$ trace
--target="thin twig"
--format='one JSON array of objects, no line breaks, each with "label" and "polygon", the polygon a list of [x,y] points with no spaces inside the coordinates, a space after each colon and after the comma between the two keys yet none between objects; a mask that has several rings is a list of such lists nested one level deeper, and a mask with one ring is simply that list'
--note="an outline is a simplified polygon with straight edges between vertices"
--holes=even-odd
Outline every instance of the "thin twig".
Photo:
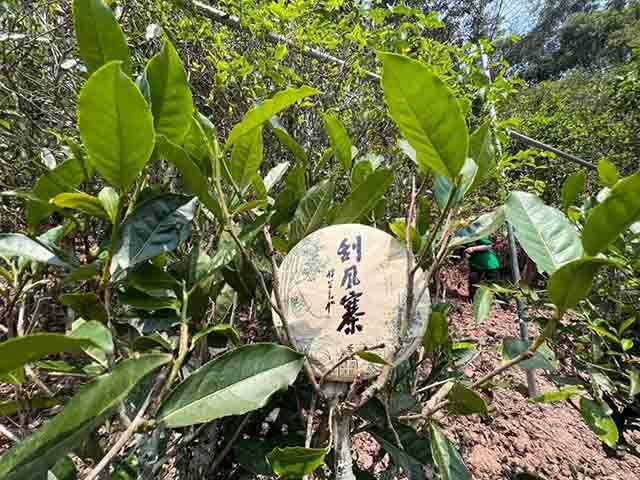
[{"label": "thin twig", "polygon": [[396,443],[396,446],[402,450],[404,450],[400,437],[398,433],[393,424],[390,411],[390,395],[387,391],[387,396],[386,394],[383,402],[387,424],[387,425],[392,432]]},{"label": "thin twig", "polygon": [[407,277],[406,296],[405,315],[401,316],[400,333],[401,338],[405,337],[409,325],[413,318],[414,304],[414,279],[415,275],[414,264],[415,260],[413,251],[413,247],[411,235],[411,228],[415,220],[416,193],[415,188],[415,177],[411,177],[411,188],[408,206],[405,221],[405,244],[407,255]]},{"label": "thin twig", "polygon": [[209,475],[213,474],[222,461],[223,461],[230,451],[233,445],[237,440],[251,418],[252,414],[250,413],[245,416],[240,424],[227,444],[224,448],[216,457],[210,467],[208,471]]},{"label": "thin twig", "polygon": [[311,444],[313,429],[313,425],[315,414],[316,404],[317,400],[317,396],[312,392],[312,396],[311,401],[310,408],[308,412],[307,419],[306,433],[305,442],[305,448],[310,448]]},{"label": "thin twig", "polygon": [[347,355],[342,358],[328,370],[322,375],[319,381],[319,385],[323,385],[329,375],[332,373],[343,364],[347,361],[353,358],[357,353],[365,351],[371,351],[383,348],[385,347],[385,343],[381,343],[372,347],[365,347],[362,349],[351,353]]},{"label": "thin twig", "polygon": [[0,425],[0,434],[1,434],[8,438],[12,441],[16,443],[20,442],[20,437],[15,434],[12,432],[6,427],[1,424]]}]

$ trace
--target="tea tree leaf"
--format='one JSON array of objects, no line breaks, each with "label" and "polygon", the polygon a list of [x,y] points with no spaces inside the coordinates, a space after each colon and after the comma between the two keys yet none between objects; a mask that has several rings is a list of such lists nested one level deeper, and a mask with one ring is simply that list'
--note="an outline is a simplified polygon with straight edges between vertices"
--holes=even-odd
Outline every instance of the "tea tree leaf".
[{"label": "tea tree leaf", "polygon": [[325,127],[329,136],[331,146],[338,161],[344,170],[348,172],[351,168],[352,164],[352,145],[351,140],[342,122],[333,114],[324,114]]},{"label": "tea tree leaf", "polygon": [[263,407],[275,391],[286,389],[295,379],[302,366],[304,356],[288,348],[272,344],[255,344],[241,347],[211,361],[196,371],[174,389],[162,405],[158,415],[158,421],[165,422],[171,429],[211,421],[215,419],[231,415],[239,415]]},{"label": "tea tree leaf", "polygon": [[224,337],[237,346],[241,345],[242,343],[240,335],[236,329],[229,324],[217,324],[199,332],[194,335],[191,341],[192,348],[194,348],[197,343],[201,338],[211,336]]},{"label": "tea tree leaf", "polygon": [[583,251],[577,231],[564,214],[555,208],[547,206],[536,195],[524,192],[515,191],[510,193],[505,206],[506,219],[513,225],[516,237],[527,254],[536,264],[540,270],[551,274],[563,265],[582,256]]},{"label": "tea tree leaf", "polygon": [[[455,191],[455,196],[453,200],[456,204],[460,202],[464,198],[471,188],[478,171],[478,167],[473,159],[467,158],[461,171],[459,185]],[[441,210],[445,208],[449,198],[454,193],[454,186],[451,180],[447,177],[440,175],[436,175],[435,192],[436,202]]]},{"label": "tea tree leaf", "polygon": [[590,211],[582,233],[582,242],[587,253],[592,256],[603,250],[621,234],[629,228],[632,224],[640,219],[640,179],[640,172],[625,178],[616,184],[606,199]]},{"label": "tea tree leaf", "polygon": [[129,51],[125,36],[110,7],[102,0],[74,0],[73,7],[75,31],[80,55],[89,72],[93,73],[107,63],[113,61],[121,61],[125,72],[129,74],[131,70]]},{"label": "tea tree leaf", "polygon": [[388,53],[378,53],[383,61],[383,73],[382,84],[385,98],[390,115],[398,126],[401,134],[416,151],[416,161],[423,169],[432,170],[439,174],[452,179],[458,176],[467,157],[469,139],[467,127],[458,103],[446,84],[430,69],[419,62],[400,55]]},{"label": "tea tree leaf", "polygon": [[602,441],[610,447],[615,447],[618,441],[619,435],[618,429],[615,422],[611,416],[607,415],[601,405],[597,402],[583,397],[580,401],[580,412],[585,422],[598,437]]},{"label": "tea tree leaf", "polygon": [[394,176],[391,170],[384,168],[380,168],[372,174],[353,192],[348,196],[342,204],[338,207],[336,216],[333,222],[335,224],[356,223],[371,211],[382,198],[394,180]]},{"label": "tea tree leaf", "polygon": [[284,145],[293,153],[294,157],[300,161],[305,165],[308,163],[308,156],[302,147],[289,133],[282,124],[276,115],[269,120],[269,124],[273,133],[278,139]]},{"label": "tea tree leaf", "polygon": [[356,356],[368,362],[381,365],[389,365],[391,364],[381,356],[376,353],[368,351],[360,351],[355,353]]},{"label": "tea tree leaf", "polygon": [[[517,365],[524,369],[534,369],[538,368],[546,370],[554,370],[558,367],[553,353],[546,344],[542,345],[531,359],[522,362]],[[511,337],[504,337],[502,348],[503,361],[510,361],[527,350],[531,343]]]},{"label": "tea tree leaf", "polygon": [[473,414],[488,415],[488,408],[481,396],[466,386],[459,382],[456,382],[448,395],[450,402],[449,408],[453,413],[461,415],[471,415]]},{"label": "tea tree leaf", "polygon": [[361,160],[356,163],[352,171],[351,176],[351,181],[352,189],[357,189],[369,175],[373,173],[374,169],[370,161],[368,160]]},{"label": "tea tree leaf", "polygon": [[73,350],[79,350],[84,347],[92,346],[96,346],[92,340],[87,338],[72,338],[61,334],[47,333],[39,333],[10,339],[4,342],[0,343],[0,374],[6,374],[36,360],[38,360],[48,355]]},{"label": "tea tree leaf", "polygon": [[104,209],[99,199],[85,193],[61,193],[52,198],[49,202],[61,208],[67,208],[77,210],[91,216],[104,219],[109,221],[109,217],[107,213]]},{"label": "tea tree leaf", "polygon": [[549,391],[542,394],[538,396],[533,398],[531,401],[535,403],[551,403],[566,400],[576,395],[580,394],[584,392],[579,386],[573,385],[569,385],[554,391]]},{"label": "tea tree leaf", "polygon": [[434,463],[437,465],[439,475],[442,480],[472,480],[471,475],[458,451],[435,423],[430,423],[431,449]]},{"label": "tea tree leaf", "polygon": [[233,179],[240,190],[242,191],[251,184],[252,178],[257,174],[263,158],[263,150],[262,127],[257,128],[238,138],[233,147],[231,158],[230,171]]},{"label": "tea tree leaf", "polygon": [[481,286],[476,292],[474,296],[474,316],[476,324],[478,324],[482,322],[488,318],[491,312],[494,294],[494,292],[489,287]]},{"label": "tea tree leaf", "polygon": [[91,346],[83,347],[83,351],[104,367],[108,367],[108,360],[107,356],[112,356],[114,352],[114,346],[111,331],[104,324],[97,321],[85,321],[81,319],[73,322],[73,329],[68,335],[73,338],[89,338],[98,346]]},{"label": "tea tree leaf", "polygon": [[192,94],[188,82],[186,73],[180,57],[169,39],[165,39],[163,47],[160,53],[151,59],[146,68],[146,77],[149,87],[155,129],[157,134],[166,136],[171,142],[181,144],[192,125],[193,105]]},{"label": "tea tree leaf", "polygon": [[9,234],[0,234],[0,256],[10,257],[16,257],[23,258],[27,260],[42,263],[63,267],[70,267],[69,263],[59,257],[55,252],[45,245],[22,234],[11,233]]},{"label": "tea tree leaf", "polygon": [[607,187],[614,187],[619,180],[619,175],[617,170],[614,164],[608,160],[604,159],[600,159],[598,163],[597,168],[599,177],[602,184]]},{"label": "tea tree leaf", "polygon": [[118,211],[120,198],[118,193],[114,189],[110,187],[104,187],[97,196],[103,208],[107,214],[109,220],[113,223],[117,222]]},{"label": "tea tree leaf", "polygon": [[289,162],[282,162],[271,169],[264,178],[264,186],[267,194],[273,187],[279,183],[286,173],[289,167]]},{"label": "tea tree leaf", "polygon": [[319,466],[323,464],[328,450],[323,448],[314,448],[289,447],[285,448],[275,448],[266,456],[274,472],[278,477],[293,478],[301,478],[314,472]]},{"label": "tea tree leaf", "polygon": [[[422,480],[426,479],[424,465],[432,465],[431,456],[431,448],[429,440],[418,435],[414,429],[405,425],[396,424],[395,429],[405,450],[401,449],[396,445],[394,436],[390,429],[383,429],[379,427],[370,428],[370,432],[382,447],[393,459],[395,463],[403,469],[408,478],[412,480]],[[381,419],[380,424],[384,425],[386,421],[383,408],[384,407],[380,406]]]},{"label": "tea tree leaf", "polygon": [[82,140],[99,173],[111,184],[123,191],[127,190],[147,163],[153,150],[155,139],[152,114],[146,101],[134,83],[122,70],[119,62],[111,62],[97,70],[83,86],[78,99],[78,126]]},{"label": "tea tree leaf", "polygon": [[193,218],[197,199],[175,194],[162,194],[138,206],[122,224],[119,230],[115,251],[111,265],[111,274],[126,270],[162,253],[175,250],[180,242],[184,239],[188,231],[189,225]]},{"label": "tea tree leaf", "polygon": [[474,242],[481,238],[491,235],[503,225],[505,221],[504,207],[498,207],[495,211],[482,215],[468,226],[455,232],[450,242],[450,248],[455,248],[459,246]]},{"label": "tea tree leaf", "polygon": [[318,90],[307,86],[303,86],[299,88],[289,88],[283,91],[276,93],[271,99],[267,100],[259,106],[255,107],[246,113],[241,122],[234,127],[227,140],[227,145],[232,145],[241,137],[262,124],[281,111],[301,100],[307,97],[320,93]]},{"label": "tea tree leaf", "polygon": [[290,248],[302,239],[316,230],[326,221],[327,214],[330,207],[333,196],[334,188],[334,184],[332,180],[327,180],[312,187],[305,195],[300,202],[297,208],[290,226]]},{"label": "tea tree leaf", "polygon": [[560,313],[562,313],[577,306],[580,300],[589,294],[592,287],[593,280],[598,271],[603,267],[607,265],[615,265],[613,262],[605,258],[593,257],[585,257],[573,261],[563,266],[554,272],[549,279],[547,286],[550,298]]},{"label": "tea tree leaf", "polygon": [[108,317],[106,310],[98,296],[92,292],[87,292],[85,293],[76,293],[64,294],[59,297],[60,302],[64,305],[72,308],[78,316],[82,317],[86,320],[96,320],[103,323],[107,323]]},{"label": "tea tree leaf", "polygon": [[474,190],[482,180],[484,180],[494,167],[494,153],[492,143],[492,133],[490,127],[490,121],[485,121],[469,138],[469,157],[474,160],[477,166],[477,172],[468,190]]},{"label": "tea tree leaf", "polygon": [[448,339],[448,321],[446,311],[446,305],[433,305],[428,324],[422,343],[426,353],[430,353],[437,347],[446,344]]},{"label": "tea tree leaf", "polygon": [[568,177],[563,184],[561,192],[562,206],[562,210],[566,211],[568,207],[574,204],[584,189],[586,180],[586,175],[584,171],[581,171]]},{"label": "tea tree leaf", "polygon": [[[135,385],[152,371],[171,360],[171,356],[163,354],[149,354],[119,362],[110,374],[104,375],[82,389],[67,403],[63,411],[43,425],[38,431],[27,438],[0,458],[0,477],[4,480],[19,480],[41,478],[46,475],[47,470],[62,457],[82,443],[88,434],[100,425],[118,407]],[[66,337],[70,340],[79,340]]]},{"label": "tea tree leaf", "polygon": [[276,228],[283,223],[288,221],[294,214],[298,204],[304,195],[306,190],[305,177],[305,172],[303,167],[297,167],[290,170],[285,179],[285,186],[282,192],[276,197],[275,206],[275,213],[271,219],[272,226]]}]

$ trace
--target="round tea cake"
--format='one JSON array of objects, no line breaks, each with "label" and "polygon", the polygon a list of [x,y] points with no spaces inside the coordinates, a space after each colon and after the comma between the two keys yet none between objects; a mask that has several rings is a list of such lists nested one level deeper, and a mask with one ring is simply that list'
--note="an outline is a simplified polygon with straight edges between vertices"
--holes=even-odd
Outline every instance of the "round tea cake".
[{"label": "round tea cake", "polygon": [[[417,347],[426,329],[430,311],[430,303],[426,294],[416,309],[415,316],[409,324],[405,335],[401,336],[401,324],[404,317],[407,279],[407,253],[403,244],[381,230],[358,224],[345,224],[327,227],[313,233],[299,242],[285,258],[280,268],[280,293],[292,336],[300,350],[307,354],[319,377],[350,353],[383,344],[384,348],[373,351],[393,365],[407,358]],[[339,382],[350,382],[357,377],[370,378],[378,374],[382,366],[354,357],[332,372],[326,379]],[[417,272],[414,290],[416,297],[423,286],[422,272]],[[274,318],[282,336],[280,317],[273,311]]]}]

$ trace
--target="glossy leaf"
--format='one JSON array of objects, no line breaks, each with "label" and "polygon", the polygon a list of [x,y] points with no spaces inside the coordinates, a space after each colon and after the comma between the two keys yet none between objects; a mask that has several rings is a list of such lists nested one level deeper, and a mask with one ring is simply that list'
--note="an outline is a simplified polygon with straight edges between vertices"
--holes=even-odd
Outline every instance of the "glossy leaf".
[{"label": "glossy leaf", "polygon": [[533,194],[515,191],[510,193],[505,206],[506,219],[513,225],[515,236],[527,254],[536,264],[541,271],[551,274],[563,265],[572,261],[582,256],[583,251],[577,231],[564,214],[555,208],[545,205],[542,200]]},{"label": "glossy leaf", "polygon": [[171,355],[151,354],[119,362],[110,374],[104,375],[82,389],[67,403],[63,411],[43,425],[38,431],[27,438],[0,458],[0,477],[4,480],[18,480],[42,478],[50,467],[66,454],[81,444],[89,433],[95,429],[118,407],[135,385],[152,371],[171,360]]},{"label": "glossy leaf", "polygon": [[474,242],[484,237],[490,236],[504,224],[505,220],[504,207],[498,207],[495,211],[484,214],[479,217],[468,226],[455,232],[450,241],[450,248],[454,248]]},{"label": "glossy leaf", "polygon": [[177,167],[181,174],[184,182],[189,191],[198,197],[198,198],[214,215],[218,221],[223,222],[224,220],[220,204],[210,193],[207,180],[198,167],[189,157],[189,156],[183,149],[171,142],[165,137],[160,136],[157,141],[158,149],[166,159]]},{"label": "glossy leaf", "polygon": [[394,180],[394,176],[391,170],[384,168],[380,168],[372,174],[350,195],[345,200],[337,209],[337,213],[333,224],[356,223],[371,211],[382,198]]},{"label": "glossy leaf", "polygon": [[85,193],[61,193],[52,198],[49,202],[60,208],[66,208],[80,211],[91,216],[108,220],[109,218],[107,213],[104,209],[99,199]]},{"label": "glossy leaf", "polygon": [[565,386],[559,389],[546,392],[533,398],[531,401],[535,403],[551,403],[566,400],[576,395],[580,394],[584,392],[579,386],[573,385],[568,385],[570,386]]},{"label": "glossy leaf", "polygon": [[257,128],[238,138],[234,144],[231,156],[230,171],[233,179],[236,185],[241,191],[251,184],[252,178],[257,174],[263,159],[263,150],[262,127]]},{"label": "glossy leaf", "polygon": [[[526,360],[518,364],[519,367],[525,369],[534,369],[555,370],[557,367],[553,353],[549,347],[543,344],[534,355],[531,359]],[[513,337],[506,337],[503,339],[502,352],[504,361],[508,361],[513,359],[524,352],[529,348],[530,343]]]},{"label": "glossy leaf", "polygon": [[446,344],[448,340],[448,320],[446,312],[447,306],[442,304],[440,305],[433,305],[428,324],[422,343],[426,353],[430,353],[437,347]]},{"label": "glossy leaf", "polygon": [[455,382],[447,397],[450,402],[448,409],[455,414],[464,415],[471,415],[473,414],[488,415],[488,408],[485,402],[480,395],[460,382]]},{"label": "glossy leaf", "polygon": [[563,266],[554,272],[549,279],[547,284],[547,288],[550,298],[560,313],[562,313],[577,306],[579,302],[590,293],[592,286],[594,277],[602,267],[614,264],[606,258],[592,257],[584,257],[573,261]]},{"label": "glossy leaf", "polygon": [[474,317],[477,325],[490,317],[493,302],[494,292],[489,287],[482,286],[476,290],[474,297]]},{"label": "glossy leaf", "polygon": [[[370,428],[370,432],[382,447],[393,459],[394,463],[402,468],[407,477],[413,480],[425,480],[424,466],[432,466],[430,443],[427,438],[420,437],[414,429],[408,426],[400,424],[394,425],[404,449],[401,449],[396,445],[393,433],[387,428],[383,429],[379,427]],[[382,416],[377,424],[382,425],[386,424],[386,420],[383,409],[381,413]]]},{"label": "glossy leaf", "polygon": [[229,324],[218,324],[209,327],[193,335],[191,342],[193,348],[201,338],[212,336],[224,337],[237,346],[241,345],[242,343],[240,335],[236,329]]},{"label": "glossy leaf", "polygon": [[333,114],[329,113],[324,115],[325,127],[329,136],[330,142],[336,158],[344,170],[348,172],[351,168],[352,164],[352,145],[351,140],[342,122]]},{"label": "glossy leaf", "polygon": [[114,355],[114,345],[111,330],[104,324],[97,321],[85,321],[81,319],[73,322],[73,329],[68,335],[73,338],[88,338],[96,345],[83,347],[83,351],[99,363],[104,367],[108,367],[108,361],[107,357]]},{"label": "glossy leaf", "polygon": [[391,364],[381,356],[374,352],[368,351],[360,351],[355,353],[355,357],[356,356],[368,362],[380,365],[389,365]]},{"label": "glossy leaf", "polygon": [[582,241],[586,252],[590,255],[594,255],[604,249],[635,222],[640,220],[640,180],[640,172],[625,178],[616,185],[605,200],[590,211],[582,233]]},{"label": "glossy leaf", "polygon": [[619,180],[619,175],[617,169],[613,163],[606,159],[601,159],[598,163],[597,168],[599,177],[602,184],[607,187],[613,187]]},{"label": "glossy leaf", "polygon": [[159,266],[153,263],[147,262],[137,267],[127,275],[127,283],[142,291],[161,290],[174,290],[181,286],[178,280]]},{"label": "glossy leaf", "polygon": [[327,220],[327,214],[331,205],[334,192],[334,184],[332,180],[327,180],[312,187],[304,196],[300,202],[295,212],[294,217],[290,225],[290,232],[289,239],[291,247],[304,238],[322,226]]},{"label": "glossy leaf", "polygon": [[18,413],[19,407],[29,411],[38,411],[38,410],[51,408],[62,404],[64,402],[60,399],[52,398],[32,398],[20,400],[20,406],[17,401],[13,400],[0,403],[0,417],[5,416],[12,416]]},{"label": "glossy leaf", "polygon": [[35,228],[46,217],[54,211],[54,206],[49,204],[49,200],[58,194],[75,189],[84,180],[84,174],[81,162],[78,158],[72,158],[62,163],[52,170],[45,173],[39,177],[31,194],[37,199],[27,201],[26,214],[26,218],[29,225]]},{"label": "glossy leaf", "polygon": [[73,7],[75,31],[80,55],[89,72],[92,73],[107,63],[115,60],[123,62],[125,72],[129,73],[131,69],[128,45],[125,36],[110,7],[102,0],[74,0]]},{"label": "glossy leaf", "polygon": [[563,184],[561,192],[562,210],[566,211],[570,206],[575,204],[580,195],[584,189],[586,181],[586,175],[584,171],[580,171],[568,177]]},{"label": "glossy leaf", "polygon": [[31,261],[53,265],[63,267],[69,267],[69,264],[58,256],[55,252],[45,245],[22,234],[12,233],[8,234],[0,234],[0,256],[10,257],[19,257]]},{"label": "glossy leaf", "polygon": [[401,134],[416,151],[416,161],[423,169],[432,170],[441,175],[451,178],[457,177],[460,172],[467,157],[468,147],[468,133],[466,124],[458,103],[448,87],[431,69],[417,61],[396,54],[382,53],[383,67],[382,83],[385,99],[390,115],[398,126]]},{"label": "glossy leaf", "polygon": [[193,219],[196,200],[186,196],[171,194],[163,194],[139,205],[121,225],[118,235],[118,239],[111,265],[111,274],[128,269],[162,253],[175,250],[184,237],[191,221]]},{"label": "glossy leaf", "polygon": [[241,347],[211,361],[200,368],[174,389],[162,405],[158,415],[158,421],[164,421],[168,427],[174,428],[206,422],[230,415],[239,415],[263,407],[274,392],[287,388],[295,379],[303,364],[303,356],[287,348],[273,344],[254,344]]},{"label": "glossy leaf", "polygon": [[264,178],[264,186],[267,193],[272,190],[274,186],[276,186],[285,175],[290,166],[289,162],[282,162],[271,169]]},{"label": "glossy leaf", "polygon": [[165,39],[161,52],[151,59],[146,68],[145,72],[150,94],[155,130],[158,135],[164,135],[170,142],[181,144],[191,127],[193,111],[193,103],[191,91],[183,64],[175,48],[169,39]]},{"label": "glossy leaf", "polygon": [[111,62],[97,70],[83,86],[78,99],[78,126],[82,140],[99,173],[112,185],[126,191],[147,163],[153,150],[155,139],[152,114],[146,101],[132,80],[124,74],[118,62]]},{"label": "glossy leaf", "polygon": [[[454,204],[461,202],[469,191],[473,184],[478,171],[476,163],[472,159],[467,158],[460,173],[461,178],[457,189],[455,189],[455,195],[453,200]],[[436,175],[435,186],[435,198],[440,210],[444,210],[450,197],[454,192],[454,186],[452,182],[448,177],[440,175]]]},{"label": "glossy leaf", "polygon": [[227,140],[228,145],[235,143],[238,139],[264,123],[284,109],[309,96],[321,93],[317,90],[307,86],[303,86],[299,88],[289,88],[283,91],[277,93],[270,99],[247,112],[240,123],[234,127]]},{"label": "glossy leaf", "polygon": [[179,311],[180,307],[180,303],[176,298],[170,297],[159,297],[153,296],[132,288],[129,288],[119,294],[119,298],[122,303],[137,309],[151,311],[166,309],[171,309]]},{"label": "glossy leaf", "polygon": [[73,461],[69,456],[65,456],[56,463],[47,474],[47,480],[77,480],[77,471],[75,465]]},{"label": "glossy leaf", "polygon": [[323,464],[328,450],[323,448],[286,447],[288,448],[275,448],[266,456],[275,474],[280,477],[291,478],[301,478],[314,472],[319,466]]},{"label": "glossy leaf", "polygon": [[442,480],[471,480],[472,477],[461,456],[457,450],[436,424],[432,422],[430,425],[431,447],[434,462],[437,466],[439,475]]},{"label": "glossy leaf", "polygon": [[468,190],[474,190],[488,175],[494,167],[495,162],[494,157],[494,153],[492,141],[492,134],[490,126],[490,121],[486,121],[474,132],[469,136],[469,157],[474,160],[477,166],[477,172]]},{"label": "glossy leaf", "polygon": [[107,311],[98,296],[92,292],[88,292],[86,293],[76,293],[64,294],[59,297],[60,302],[64,305],[72,308],[78,316],[82,317],[86,320],[95,320],[103,323],[107,323],[108,319]]},{"label": "glossy leaf", "polygon": [[368,160],[359,160],[355,165],[352,171],[351,176],[351,183],[352,189],[357,189],[369,175],[373,173],[374,169],[372,163]]},{"label": "glossy leaf", "polygon": [[99,201],[102,207],[107,214],[108,218],[111,222],[111,223],[115,223],[117,220],[120,197],[118,193],[114,189],[110,187],[104,187],[100,192],[98,196]]},{"label": "glossy leaf", "polygon": [[285,186],[282,192],[276,197],[275,206],[275,212],[271,220],[271,225],[275,228],[285,222],[288,222],[295,212],[298,204],[306,192],[305,179],[305,170],[301,167],[297,167],[290,170],[285,180]]},{"label": "glossy leaf", "polygon": [[305,165],[308,163],[308,158],[303,148],[290,134],[281,123],[278,117],[274,116],[269,120],[269,124],[274,134],[282,144],[283,144],[293,153],[294,157],[300,161]]},{"label": "glossy leaf", "polygon": [[611,416],[607,415],[602,406],[597,402],[583,397],[580,401],[580,412],[585,422],[598,437],[602,441],[610,447],[615,447],[618,441],[619,436],[619,432],[615,422]]},{"label": "glossy leaf", "polygon": [[85,338],[72,338],[61,334],[49,333],[39,333],[36,334],[13,338],[0,343],[0,374],[6,374],[15,370],[27,364],[35,361],[52,354],[75,350],[79,350],[84,347],[93,346],[97,346],[91,339]]},{"label": "glossy leaf", "polygon": [[629,370],[630,385],[629,398],[631,399],[640,393],[640,372],[637,370]]}]

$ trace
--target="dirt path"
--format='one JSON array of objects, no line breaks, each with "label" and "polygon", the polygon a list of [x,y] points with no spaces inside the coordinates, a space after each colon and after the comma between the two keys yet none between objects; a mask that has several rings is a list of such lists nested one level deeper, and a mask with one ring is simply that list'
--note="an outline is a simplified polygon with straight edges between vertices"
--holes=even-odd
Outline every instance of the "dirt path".
[{"label": "dirt path", "polygon": [[[487,420],[477,416],[444,418],[443,423],[450,438],[457,443],[475,479],[490,480],[515,478],[516,473],[529,472],[547,480],[640,480],[640,459],[629,454],[620,460],[606,455],[599,441],[582,420],[579,413],[566,402],[544,405],[530,403],[526,395],[526,379],[523,371],[518,369],[509,372],[500,378],[499,382],[512,384],[510,389],[495,389],[484,397],[495,410]],[[514,308],[494,307],[491,318],[477,327],[473,321],[473,306],[454,299],[455,310],[450,323],[454,338],[470,337],[476,340],[484,353],[465,370],[464,375],[475,378],[494,369],[500,360],[495,348],[500,345],[503,337],[518,335]],[[540,392],[555,390],[554,386],[542,371],[537,371],[537,385]],[[640,437],[629,437],[639,445]],[[457,289],[461,282],[455,282]]]}]

